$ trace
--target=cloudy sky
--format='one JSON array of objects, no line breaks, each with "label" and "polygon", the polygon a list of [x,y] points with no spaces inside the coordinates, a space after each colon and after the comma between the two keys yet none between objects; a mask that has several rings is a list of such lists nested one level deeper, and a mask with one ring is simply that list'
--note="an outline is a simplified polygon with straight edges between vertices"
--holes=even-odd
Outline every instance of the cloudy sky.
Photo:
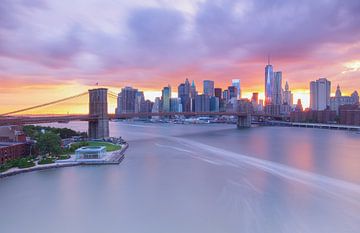
[{"label": "cloudy sky", "polygon": [[178,83],[186,78],[193,79],[202,91],[202,79],[214,79],[216,85],[223,88],[229,85],[232,78],[240,78],[245,98],[255,91],[262,93],[264,88],[264,67],[267,62],[267,55],[271,54],[274,69],[283,71],[283,80],[288,81],[297,99],[301,97],[306,106],[308,99],[309,81],[323,76],[332,81],[332,93],[338,83],[342,88],[343,93],[349,94],[360,87],[360,0],[241,0],[235,1],[225,0],[82,0],[0,0],[0,111],[41,103],[45,100],[51,100],[80,93],[97,83],[118,92],[121,87],[128,85],[145,90],[148,97],[153,97],[163,86],[170,84],[176,92]]}]

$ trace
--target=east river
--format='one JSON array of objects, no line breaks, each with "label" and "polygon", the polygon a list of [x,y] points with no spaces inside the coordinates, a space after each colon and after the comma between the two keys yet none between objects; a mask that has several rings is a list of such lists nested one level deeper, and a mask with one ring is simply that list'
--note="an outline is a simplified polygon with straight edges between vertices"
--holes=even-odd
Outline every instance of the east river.
[{"label": "east river", "polygon": [[[360,233],[360,134],[344,131],[299,128],[261,127],[238,131],[234,125],[187,125],[111,122],[111,136],[121,136],[131,144],[121,165],[71,167],[33,172],[0,179],[0,233],[62,233],[66,232],[87,233],[117,232],[132,233],[176,233],[289,232]],[[86,130],[87,125],[84,121],[61,125],[78,130]]]}]

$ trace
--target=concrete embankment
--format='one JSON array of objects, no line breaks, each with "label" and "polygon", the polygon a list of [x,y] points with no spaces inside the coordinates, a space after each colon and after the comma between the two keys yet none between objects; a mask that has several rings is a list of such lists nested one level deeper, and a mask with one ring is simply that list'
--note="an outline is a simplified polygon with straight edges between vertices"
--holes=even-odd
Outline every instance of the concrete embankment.
[{"label": "concrete embankment", "polygon": [[120,164],[123,159],[124,159],[125,155],[124,153],[129,146],[127,142],[126,144],[124,144],[120,150],[112,152],[111,158],[110,160],[98,161],[85,161],[77,162],[79,161],[63,162],[58,162],[50,164],[42,165],[37,165],[33,167],[20,169],[21,168],[14,168],[10,169],[7,171],[0,173],[0,178],[2,178],[19,174],[24,173],[35,171],[65,167],[69,167],[85,165],[113,165]]}]

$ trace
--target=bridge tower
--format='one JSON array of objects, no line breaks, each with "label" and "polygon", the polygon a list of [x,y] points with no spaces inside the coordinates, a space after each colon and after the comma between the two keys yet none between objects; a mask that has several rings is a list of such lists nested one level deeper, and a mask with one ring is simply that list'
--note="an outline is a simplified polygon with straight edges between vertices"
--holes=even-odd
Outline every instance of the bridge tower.
[{"label": "bridge tower", "polygon": [[109,137],[109,121],[108,112],[107,93],[108,89],[104,88],[99,88],[95,89],[89,90],[89,116],[97,118],[98,119],[89,121],[88,130],[89,137],[93,139],[98,139],[105,138]]},{"label": "bridge tower", "polygon": [[251,114],[248,113],[248,114],[241,116],[243,115],[239,115],[237,121],[237,128],[239,129],[250,128],[251,126]]}]

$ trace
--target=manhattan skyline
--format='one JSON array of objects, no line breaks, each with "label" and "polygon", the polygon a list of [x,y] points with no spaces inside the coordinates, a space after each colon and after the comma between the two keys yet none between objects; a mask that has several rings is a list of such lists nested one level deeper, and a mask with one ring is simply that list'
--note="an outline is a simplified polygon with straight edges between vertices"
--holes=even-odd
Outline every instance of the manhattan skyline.
[{"label": "manhattan skyline", "polygon": [[4,0],[0,7],[0,98],[1,112],[14,108],[38,104],[45,99],[50,100],[64,97],[87,90],[97,83],[118,92],[123,86],[131,86],[144,90],[145,97],[153,100],[155,96],[160,96],[162,87],[169,85],[175,87],[186,78],[195,80],[197,87],[201,86],[203,80],[213,80],[216,87],[224,88],[230,85],[232,79],[240,79],[243,98],[251,98],[252,92],[259,92],[259,98],[264,100],[264,67],[270,54],[273,68],[283,72],[283,82],[288,81],[296,101],[299,97],[306,107],[309,102],[309,82],[324,76],[334,84],[331,90],[333,96],[339,83],[343,93],[347,95],[360,88],[360,28],[359,1],[329,1],[325,2],[299,1],[276,2],[272,1],[182,1],[173,6],[170,1],[90,1],[78,0],[71,3],[41,0],[33,1],[12,1]]}]

